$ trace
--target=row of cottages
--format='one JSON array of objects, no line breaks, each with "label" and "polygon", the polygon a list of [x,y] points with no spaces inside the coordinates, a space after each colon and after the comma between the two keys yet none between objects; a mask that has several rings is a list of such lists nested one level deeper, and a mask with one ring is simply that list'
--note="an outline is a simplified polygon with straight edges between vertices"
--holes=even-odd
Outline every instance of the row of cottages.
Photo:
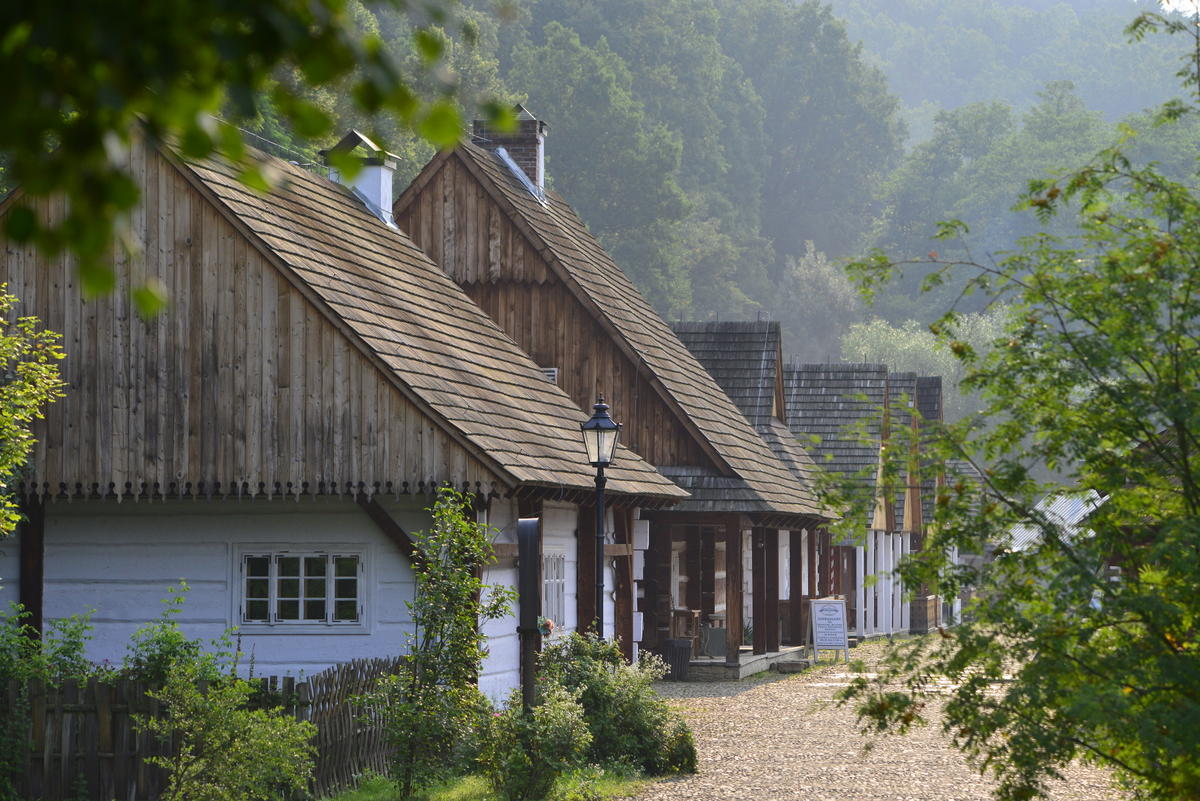
[{"label": "row of cottages", "polygon": [[[158,616],[169,587],[185,580],[190,588],[178,621],[191,636],[214,637],[233,625],[257,674],[309,674],[347,659],[402,653],[411,624],[405,601],[412,597],[411,533],[429,527],[433,488],[447,483],[470,493],[478,517],[511,544],[518,515],[540,515],[547,612],[566,630],[593,619],[576,577],[595,575],[576,548],[576,530],[593,519],[579,501],[592,496],[594,477],[580,438],[582,396],[569,396],[389,219],[392,159],[362,137],[350,136],[340,146],[367,151],[353,190],[274,158],[262,157],[280,181],[270,196],[251,191],[220,161],[186,165],[151,143],[139,142],[127,156],[144,201],[131,220],[139,255],[116,261],[117,290],[100,298],[84,299],[69,259],[45,257],[28,246],[4,242],[2,277],[22,307],[64,337],[66,394],[36,426],[37,447],[20,488],[26,518],[16,539],[0,544],[0,600],[23,602],[34,623],[93,610],[89,658],[119,662],[135,629]],[[637,426],[631,426],[633,449],[623,447],[608,479],[613,538],[630,548],[651,514],[688,494],[638,456]],[[496,698],[519,681],[514,617],[489,625],[490,651],[480,686]],[[627,558],[606,574],[618,633],[631,642],[633,588]],[[146,320],[130,304],[130,289],[159,281],[171,299],[167,312]],[[487,580],[516,586],[512,549],[488,571]],[[32,201],[40,215],[52,220],[63,213],[63,200]],[[7,216],[19,192],[0,205],[0,218]]]},{"label": "row of cottages", "polygon": [[[775,454],[730,398],[626,277],[564,199],[544,185],[545,124],[522,109],[517,132],[501,134],[476,121],[472,139],[435,157],[396,201],[395,222],[584,410],[602,393],[624,426],[621,441],[689,495],[671,508],[645,509],[641,515],[649,521],[647,549],[633,558],[638,641],[643,648],[661,649],[669,638],[691,638],[697,650],[737,668],[745,632],[756,655],[781,649],[781,602],[799,598],[796,585],[780,584],[799,560],[787,556],[807,553],[833,515],[821,506],[807,482]],[[592,536],[584,516],[580,536]],[[581,555],[581,577],[591,567]]]},{"label": "row of cottages", "polygon": [[[922,546],[925,519],[930,515],[937,471],[915,452],[907,462],[902,486],[886,493],[880,485],[881,449],[888,444],[888,426],[924,426],[942,419],[942,390],[940,377],[920,377],[912,373],[890,373],[884,365],[862,364],[784,365],[781,325],[777,322],[678,322],[672,328],[778,456],[804,482],[812,486],[817,469],[811,456],[798,440],[811,443],[824,468],[838,475],[863,477],[865,492],[876,501],[857,538],[836,543],[826,530],[793,542],[797,557],[780,561],[790,567],[780,579],[786,597],[812,597],[841,596],[846,599],[850,629],[858,637],[929,631],[941,622],[938,598],[922,592],[908,593],[891,575],[902,557]],[[807,622],[800,604],[794,610],[783,604],[784,629],[792,642],[801,643]]]},{"label": "row of cottages", "polygon": [[[861,481],[863,498],[874,498],[873,507],[862,522],[864,536],[835,544],[831,573],[832,593],[846,597],[851,628],[862,637],[929,631],[952,619],[950,609],[943,609],[940,599],[924,590],[904,588],[892,573],[903,556],[922,547],[937,485],[943,478],[943,468],[930,462],[919,452],[922,428],[943,420],[942,378],[890,372],[884,364],[797,364],[784,367],[784,397],[789,426],[796,436],[814,441],[816,459],[828,470],[837,475]],[[883,473],[883,454],[891,438],[890,431],[902,426],[912,430],[899,486],[887,486]]]}]

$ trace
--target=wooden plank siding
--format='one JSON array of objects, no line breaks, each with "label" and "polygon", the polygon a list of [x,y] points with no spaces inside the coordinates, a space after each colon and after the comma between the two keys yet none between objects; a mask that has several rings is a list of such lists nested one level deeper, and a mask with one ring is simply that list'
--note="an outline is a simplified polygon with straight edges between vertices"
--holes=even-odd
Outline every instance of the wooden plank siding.
[{"label": "wooden plank siding", "polygon": [[[136,258],[116,261],[118,289],[97,299],[82,299],[72,268],[25,247],[6,242],[4,254],[9,291],[22,300],[18,313],[36,315],[61,334],[69,357],[62,362],[67,397],[47,408],[46,419],[35,426],[34,480],[43,491],[90,494],[94,491],[139,494],[198,492],[313,492],[390,483],[396,491],[432,481],[490,485],[497,477],[416,408],[368,359],[156,151],[135,148],[132,169],[146,187],[143,206],[133,218],[133,235],[142,250]],[[172,301],[166,313],[147,319],[136,313],[129,290],[147,280],[158,281]],[[50,218],[62,210],[58,200],[36,201],[37,212]]]},{"label": "wooden plank siding", "polygon": [[[616,420],[623,423],[621,442],[651,464],[695,466],[718,469],[643,373],[614,343],[609,334],[550,269],[544,258],[488,196],[458,160],[451,159],[434,175],[413,203],[403,208],[395,220],[432,259],[541,367],[559,367],[559,385],[582,410],[589,410],[602,393]],[[454,240],[445,234],[448,220],[455,220]],[[486,261],[472,261],[472,253],[487,257]],[[434,221],[443,220],[440,238]],[[499,244],[491,246],[493,236]]]}]

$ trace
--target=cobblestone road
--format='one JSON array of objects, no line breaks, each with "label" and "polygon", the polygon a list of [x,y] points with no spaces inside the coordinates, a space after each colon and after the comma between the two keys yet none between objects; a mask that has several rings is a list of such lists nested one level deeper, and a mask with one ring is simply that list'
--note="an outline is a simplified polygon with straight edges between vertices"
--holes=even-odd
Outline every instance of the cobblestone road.
[{"label": "cobblestone road", "polygon": [[[910,735],[865,738],[856,731],[852,710],[838,706],[832,697],[848,680],[845,666],[824,665],[805,674],[720,683],[662,683],[660,692],[674,700],[694,729],[701,759],[698,775],[649,784],[637,797],[638,801],[718,800],[725,799],[832,801],[988,801],[991,784],[967,766],[935,725],[922,727]],[[1103,772],[1078,765],[1069,770],[1066,781],[1056,784],[1053,797],[1062,801],[1100,801],[1118,797]],[[855,658],[867,657],[883,644],[870,643],[854,651]]]}]

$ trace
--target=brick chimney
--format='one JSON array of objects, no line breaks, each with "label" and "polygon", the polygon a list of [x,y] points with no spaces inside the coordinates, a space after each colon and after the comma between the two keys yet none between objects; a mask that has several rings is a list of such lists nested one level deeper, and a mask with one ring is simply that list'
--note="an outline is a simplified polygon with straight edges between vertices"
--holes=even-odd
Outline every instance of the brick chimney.
[{"label": "brick chimney", "polygon": [[[329,175],[330,179],[347,187],[362,201],[369,211],[390,227],[395,228],[392,209],[394,175],[399,157],[385,151],[360,132],[352,129],[344,138],[331,148],[320,152],[330,170]],[[360,169],[351,181],[330,164],[328,156],[332,153],[353,153],[360,163]]]},{"label": "brick chimney", "polygon": [[548,128],[545,122],[538,120],[519,103],[514,109],[517,115],[517,130],[510,132],[498,132],[483,120],[474,120],[472,130],[474,144],[495,153],[507,162],[516,167],[536,190],[533,194],[540,195],[544,190],[544,141]]}]

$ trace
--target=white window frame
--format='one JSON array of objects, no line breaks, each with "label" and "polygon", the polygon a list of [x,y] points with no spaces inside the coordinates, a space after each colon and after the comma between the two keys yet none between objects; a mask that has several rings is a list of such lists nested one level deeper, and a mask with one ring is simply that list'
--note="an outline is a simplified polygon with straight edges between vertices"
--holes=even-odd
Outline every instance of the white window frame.
[{"label": "white window frame", "polygon": [[[340,545],[324,548],[291,549],[267,544],[260,546],[248,546],[238,549],[233,567],[233,594],[232,625],[246,634],[301,634],[370,633],[368,616],[369,576],[369,563],[367,549],[363,547]],[[329,571],[333,570],[333,560],[338,557],[356,557],[358,566],[356,579],[358,619],[354,621],[336,621],[332,618],[336,596],[331,598],[327,592],[327,620],[321,621],[308,619],[292,620],[277,619],[277,586],[279,578],[275,570],[280,557],[296,557],[301,559],[318,556],[325,557],[329,562]],[[270,563],[268,607],[271,620],[245,621],[246,591],[247,587],[246,564],[249,557],[269,557]],[[327,572],[327,581],[332,583],[337,577]]]},{"label": "white window frame", "polygon": [[567,585],[566,552],[561,550],[547,550],[542,553],[542,592],[541,615],[554,621],[555,627],[555,635],[566,627],[566,597]]}]

